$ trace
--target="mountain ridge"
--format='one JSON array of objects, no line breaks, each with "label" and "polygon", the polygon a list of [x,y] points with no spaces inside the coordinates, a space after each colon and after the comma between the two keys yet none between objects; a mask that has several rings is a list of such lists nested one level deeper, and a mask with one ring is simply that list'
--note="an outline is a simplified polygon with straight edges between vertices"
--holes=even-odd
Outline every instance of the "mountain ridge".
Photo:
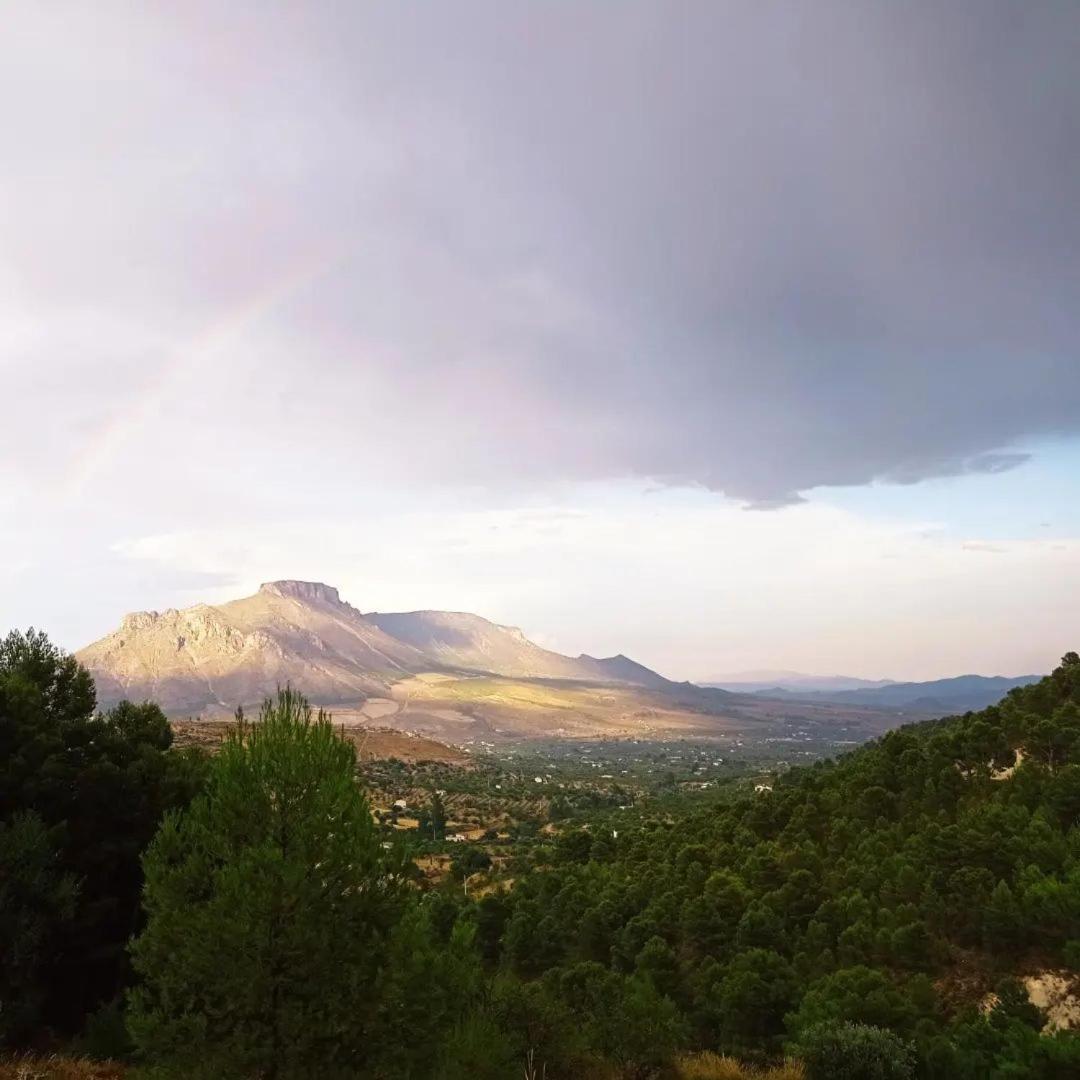
[{"label": "mountain ridge", "polygon": [[751,693],[778,688],[793,691],[799,690],[829,692],[844,690],[871,689],[887,685],[895,681],[890,679],[871,679],[840,675],[813,675],[787,670],[772,671],[749,671],[714,677],[702,681],[699,685],[745,693]]},{"label": "mountain ridge", "polygon": [[979,710],[999,702],[1010,690],[1037,682],[1043,676],[1033,675],[1015,677],[967,675],[923,682],[890,682],[882,686],[822,691],[774,686],[750,691],[757,696],[776,699],[916,710],[923,712],[953,713]]},{"label": "mountain ridge", "polygon": [[624,682],[652,686],[670,685],[670,680],[621,654],[605,658],[596,658],[584,653],[574,657],[565,656],[531,642],[518,627],[498,624],[472,613],[428,610],[410,612],[368,613],[365,618],[398,640],[405,641],[449,667],[523,678],[565,678],[579,681]]},{"label": "mountain ridge", "polygon": [[255,703],[278,684],[294,683],[320,704],[334,704],[384,694],[399,679],[426,671],[488,674],[511,677],[654,687],[674,685],[657,673],[623,655],[605,658],[563,656],[533,643],[518,628],[499,625],[473,613],[429,611],[366,614],[342,599],[337,588],[320,582],[285,579],[263,583],[255,594],[217,605],[201,603],[187,608],[125,614],[118,629],[75,653],[93,675],[104,705],[123,698],[153,698],[170,714]]}]

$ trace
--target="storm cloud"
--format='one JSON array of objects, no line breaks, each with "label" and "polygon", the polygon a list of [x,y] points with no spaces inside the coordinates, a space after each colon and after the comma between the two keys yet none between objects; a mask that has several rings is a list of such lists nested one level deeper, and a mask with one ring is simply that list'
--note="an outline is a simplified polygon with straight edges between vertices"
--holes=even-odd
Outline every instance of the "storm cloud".
[{"label": "storm cloud", "polygon": [[5,410],[0,475],[104,485],[116,463],[151,459],[211,488],[222,462],[254,473],[269,453],[291,460],[276,471],[284,491],[316,462],[337,476],[376,475],[394,483],[479,485],[503,491],[547,482],[633,478],[704,486],[762,508],[790,503],[812,488],[1008,469],[1040,438],[1080,433],[1080,6],[1075,3],[698,3],[208,4],[15,4],[5,8],[0,44],[0,370],[7,397],[32,407]]}]

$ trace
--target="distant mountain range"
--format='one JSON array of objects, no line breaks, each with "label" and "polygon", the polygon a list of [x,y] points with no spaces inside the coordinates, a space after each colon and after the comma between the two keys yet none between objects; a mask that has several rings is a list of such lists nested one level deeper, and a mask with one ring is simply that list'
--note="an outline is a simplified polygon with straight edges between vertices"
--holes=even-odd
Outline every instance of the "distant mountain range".
[{"label": "distant mountain range", "polygon": [[700,684],[704,686],[719,688],[741,693],[755,693],[761,691],[780,689],[795,691],[830,692],[844,690],[870,689],[889,685],[893,680],[871,680],[840,675],[826,676],[807,675],[799,672],[783,670],[758,670],[735,673],[727,676],[720,676]]},{"label": "distant mountain range", "polygon": [[321,583],[285,580],[263,584],[255,595],[220,605],[201,604],[183,610],[149,611],[127,615],[117,630],[76,654],[94,677],[102,705],[124,698],[155,700],[172,715],[258,702],[278,685],[292,682],[320,704],[353,702],[386,693],[391,686],[416,673],[488,674],[513,678],[562,680],[601,685],[625,685],[654,688],[674,685],[655,672],[622,655],[606,658],[564,656],[531,643],[517,628],[498,625],[473,614],[436,611],[364,614],[341,599],[337,589]]},{"label": "distant mountain range", "polygon": [[838,677],[829,681],[780,672],[787,685],[728,682],[729,690],[674,682],[626,656],[566,656],[536,645],[519,630],[469,613],[439,611],[363,612],[341,599],[337,589],[323,583],[283,580],[263,584],[254,595],[222,604],[128,614],[115,631],[75,654],[95,678],[99,703],[104,707],[124,698],[157,701],[170,717],[223,718],[240,706],[255,706],[280,685],[293,684],[315,704],[329,706],[340,723],[393,727],[461,745],[522,738],[613,737],[857,741],[896,726],[908,714],[924,717],[982,707],[1025,680],[984,679],[974,676],[925,684],[875,683]]},{"label": "distant mountain range", "polygon": [[996,676],[967,675],[923,682],[870,681],[841,677],[823,677],[803,676],[796,673],[781,673],[784,677],[775,681],[733,681],[706,684],[736,692],[749,693],[768,698],[898,709],[943,715],[983,709],[1001,700],[1010,689],[1039,681],[1042,676],[1030,675],[1011,678]]}]

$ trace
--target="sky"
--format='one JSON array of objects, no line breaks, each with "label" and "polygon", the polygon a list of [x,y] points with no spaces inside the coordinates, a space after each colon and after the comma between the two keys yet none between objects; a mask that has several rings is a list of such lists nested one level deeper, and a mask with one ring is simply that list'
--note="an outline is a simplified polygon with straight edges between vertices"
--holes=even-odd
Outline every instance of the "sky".
[{"label": "sky", "polygon": [[360,610],[463,609],[508,623],[561,652],[626,653],[676,678],[704,679],[755,668],[898,678],[1046,672],[1080,635],[1080,4],[1061,2],[665,2],[247,3],[10,2],[0,19],[0,627],[38,625],[70,649],[104,635],[126,611],[224,601],[282,576],[327,581]]}]

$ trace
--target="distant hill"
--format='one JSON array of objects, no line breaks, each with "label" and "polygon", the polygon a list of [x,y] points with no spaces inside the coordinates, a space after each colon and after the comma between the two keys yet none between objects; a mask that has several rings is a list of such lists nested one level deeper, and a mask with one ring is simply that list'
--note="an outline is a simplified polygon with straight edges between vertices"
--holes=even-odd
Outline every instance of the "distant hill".
[{"label": "distant hill", "polygon": [[848,690],[871,689],[889,685],[893,680],[871,680],[840,675],[826,676],[809,675],[792,671],[749,671],[716,677],[700,685],[742,693],[756,693],[760,691],[779,689],[791,691],[831,692]]},{"label": "distant hill", "polygon": [[1031,675],[1010,678],[995,676],[964,675],[956,677],[925,682],[898,683],[827,691],[784,687],[758,688],[752,692],[764,697],[901,709],[926,713],[946,714],[980,710],[997,703],[1012,689],[1038,682],[1041,676]]},{"label": "distant hill", "polygon": [[94,677],[102,705],[126,698],[155,700],[171,715],[256,703],[279,685],[292,682],[318,704],[352,702],[384,694],[399,681],[422,672],[462,673],[657,688],[670,685],[661,675],[621,655],[605,659],[563,656],[534,644],[516,628],[501,626],[473,614],[432,611],[364,614],[341,599],[337,589],[321,583],[285,580],[263,584],[255,595],[220,605],[201,604],[182,610],[140,612],[126,616],[117,630],[76,654]]}]

